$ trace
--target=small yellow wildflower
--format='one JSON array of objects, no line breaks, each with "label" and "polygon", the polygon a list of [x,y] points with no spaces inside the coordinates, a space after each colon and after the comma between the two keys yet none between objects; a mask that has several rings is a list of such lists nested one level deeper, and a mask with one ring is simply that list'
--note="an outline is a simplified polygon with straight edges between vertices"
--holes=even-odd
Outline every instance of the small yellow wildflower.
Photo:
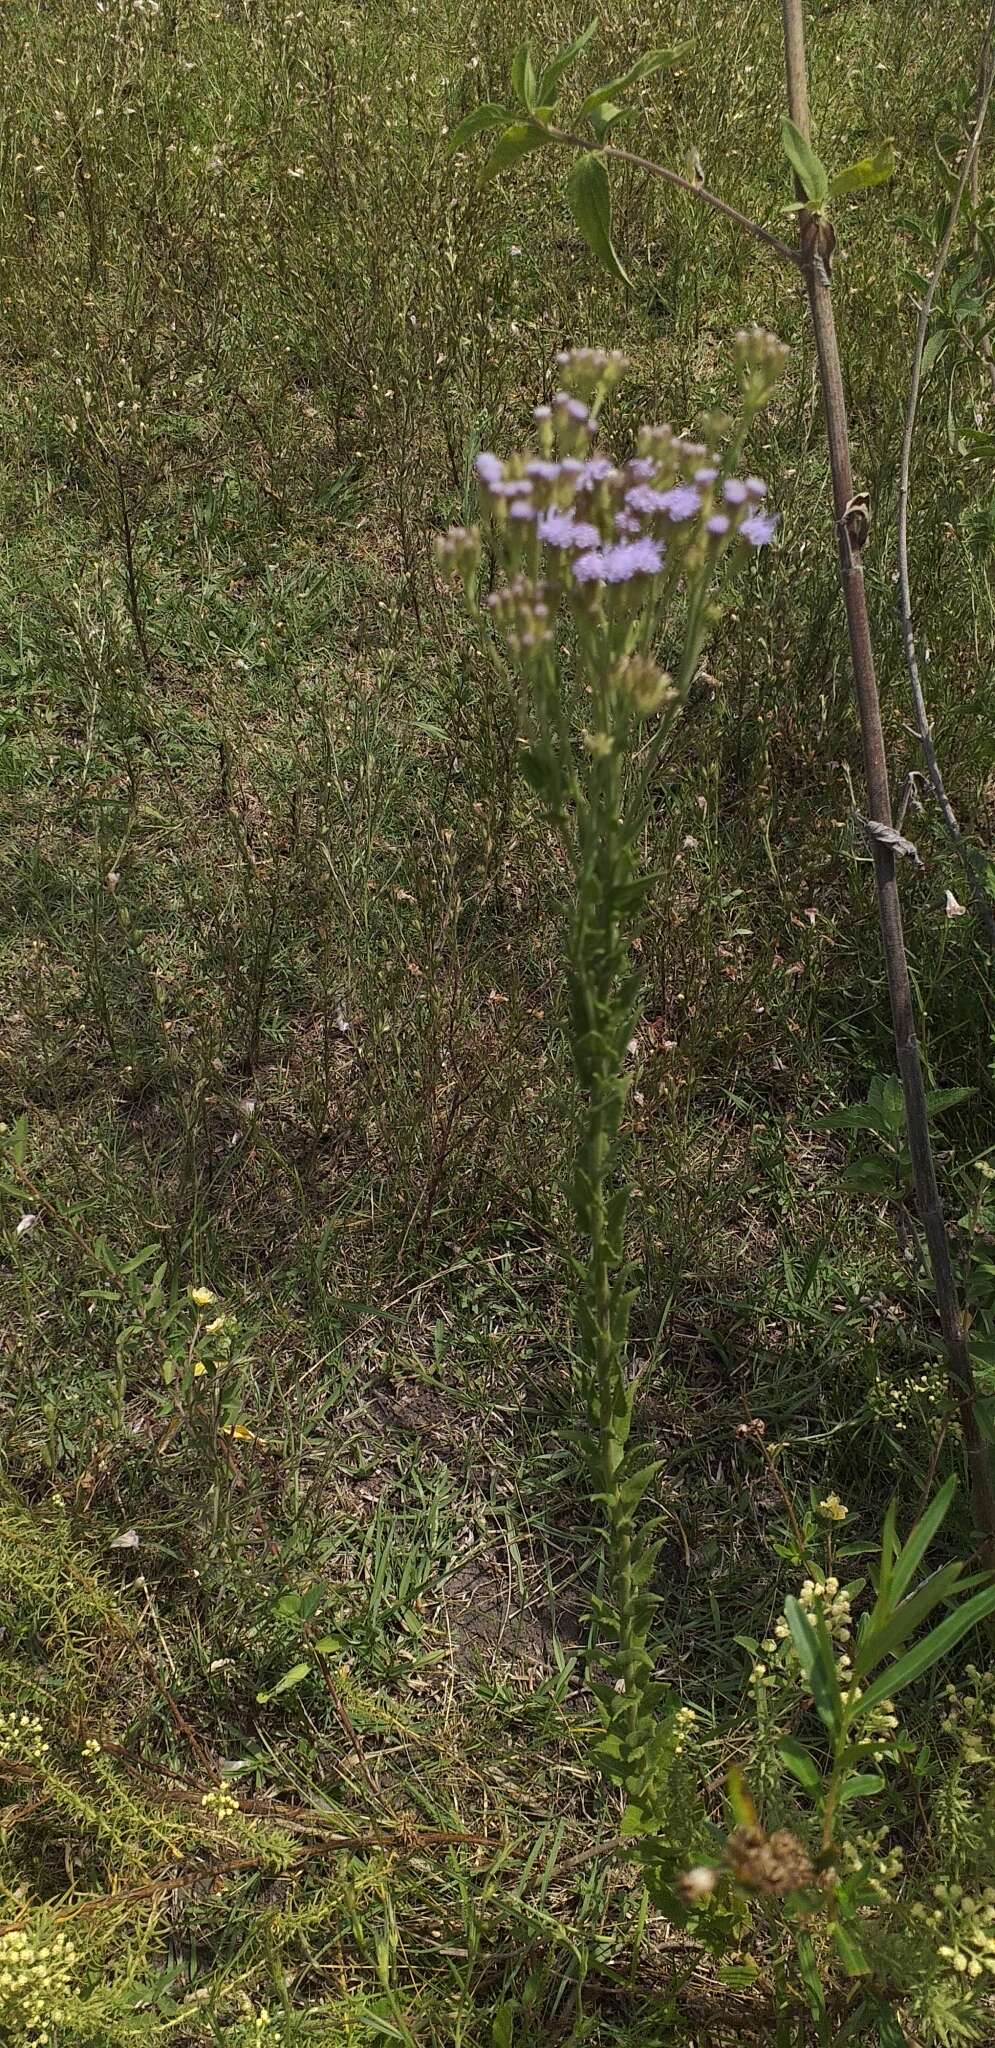
[{"label": "small yellow wildflower", "polygon": [[819,1503],[819,1512],[829,1520],[835,1523],[840,1523],[847,1518],[849,1510],[840,1500],[836,1493],[832,1492]]},{"label": "small yellow wildflower", "polygon": [[192,1370],[192,1374],[195,1379],[206,1375],[207,1368],[203,1360],[198,1360],[193,1365]]},{"label": "small yellow wildflower", "polygon": [[199,1308],[213,1307],[217,1300],[216,1294],[210,1289],[202,1285],[189,1289],[190,1301]]}]

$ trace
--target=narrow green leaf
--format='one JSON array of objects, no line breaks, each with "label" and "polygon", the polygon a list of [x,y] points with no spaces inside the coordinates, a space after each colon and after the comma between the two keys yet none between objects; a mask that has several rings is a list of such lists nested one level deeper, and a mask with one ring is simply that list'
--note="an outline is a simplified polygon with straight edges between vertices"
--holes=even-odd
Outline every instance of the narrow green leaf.
[{"label": "narrow green leaf", "polygon": [[823,205],[829,195],[829,182],[826,170],[809,143],[789,116],[782,116],[781,135],[782,145],[809,203],[815,206]]},{"label": "narrow green leaf", "polygon": [[626,285],[632,284],[616,253],[611,235],[611,202],[609,181],[604,166],[595,155],[588,153],[578,158],[567,184],[567,197],[576,222],[592,250],[612,276]]},{"label": "narrow green leaf", "polygon": [[951,1474],[914,1526],[896,1561],[891,1586],[892,1602],[897,1605],[907,1589],[925,1553],[941,1525],[950,1507],[957,1485],[956,1475]]},{"label": "narrow green leaf", "polygon": [[742,1827],[755,1827],[757,1823],[757,1811],[745,1776],[740,1766],[734,1766],[728,1771],[726,1785],[729,1802],[736,1825]]},{"label": "narrow green leaf", "polygon": [[500,138],[481,172],[481,183],[487,183],[511,167],[527,154],[548,145],[551,138],[532,122],[522,122],[512,123]]},{"label": "narrow green leaf", "polygon": [[875,186],[891,179],[896,170],[896,160],[893,142],[889,139],[880,145],[873,154],[857,161],[832,177],[829,186],[830,196],[834,198]]},{"label": "narrow green leaf", "polygon": [[944,1656],[974,1627],[995,1610],[995,1585],[990,1585],[966,1601],[919,1644],[909,1651],[867,1688],[860,1703],[861,1714],[865,1714],[884,1699],[892,1697],[897,1691],[923,1674]]},{"label": "narrow green leaf", "polygon": [[811,1797],[818,1797],[822,1789],[823,1780],[816,1764],[810,1753],[800,1741],[789,1736],[781,1739],[777,1746],[778,1756],[790,1773]]},{"label": "narrow green leaf", "polygon": [[835,1730],[838,1723],[838,1710],[832,1673],[826,1666],[822,1647],[807,1615],[793,1596],[786,1599],[784,1611],[806,1683],[811,1691],[819,1715],[828,1729]]},{"label": "narrow green leaf", "polygon": [[515,54],[512,65],[511,78],[512,87],[519,100],[531,111],[536,103],[536,77],[531,57],[528,41],[521,44]]},{"label": "narrow green leaf", "polygon": [[272,1688],[257,1693],[256,1698],[258,1703],[265,1704],[295,1687],[310,1673],[311,1667],[308,1662],[301,1662],[290,1668]]},{"label": "narrow green leaf", "polygon": [[480,105],[471,111],[451,132],[448,138],[448,146],[451,151],[457,151],[479,134],[509,122],[510,116],[508,110],[500,104],[487,102]]},{"label": "narrow green leaf", "polygon": [[689,40],[679,44],[646,52],[625,72],[610,80],[607,84],[588,95],[578,111],[580,118],[587,118],[595,109],[633,85],[664,69],[672,69],[685,59],[693,47]]},{"label": "narrow green leaf", "polygon": [[598,25],[597,20],[593,20],[572,43],[560,50],[541,73],[538,88],[538,99],[544,103],[553,101],[560,82],[567,71],[583,53],[595,35]]},{"label": "narrow green leaf", "polygon": [[830,1931],[838,1949],[844,1968],[849,1975],[854,1976],[868,1974],[870,1966],[859,1941],[842,1920],[835,1920],[830,1923]]},{"label": "narrow green leaf", "polygon": [[963,1567],[961,1563],[955,1562],[941,1568],[932,1574],[920,1588],[901,1603],[890,1619],[878,1628],[868,1627],[860,1637],[854,1661],[854,1676],[860,1682],[886,1655],[893,1655],[941,1601],[949,1597],[955,1590],[962,1591],[960,1584]]}]

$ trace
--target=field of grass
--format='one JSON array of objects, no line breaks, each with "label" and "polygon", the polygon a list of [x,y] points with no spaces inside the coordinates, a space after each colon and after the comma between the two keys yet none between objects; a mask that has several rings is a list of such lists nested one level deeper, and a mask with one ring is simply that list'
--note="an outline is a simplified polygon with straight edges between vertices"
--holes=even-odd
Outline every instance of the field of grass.
[{"label": "field of grass", "polygon": [[[894,1067],[867,846],[818,391],[800,281],[689,202],[629,170],[615,180],[615,231],[634,289],[598,271],[544,156],[481,190],[475,153],[452,155],[445,134],[479,99],[501,99],[522,33],[548,52],[599,14],[583,90],[654,44],[690,38],[688,60],[645,84],[624,141],[681,168],[693,146],[714,189],[788,234],[780,15],[773,5],[523,2],[320,0],[9,0],[0,20],[0,524],[0,1326],[3,1338],[0,1663],[4,1712],[32,1717],[0,1753],[0,2030],[13,2048],[294,2044],[804,2044],[825,2038],[763,1912],[718,1956],[648,1902],[618,1843],[619,1807],[591,1762],[591,1602],[602,1580],[598,1525],[574,1425],[568,1179],[575,1111],[561,968],[568,893],[556,845],[517,768],[516,710],[433,570],[432,535],[474,512],[473,457],[515,446],[564,346],[624,347],[632,366],[605,431],[623,449],[645,416],[685,426],[730,396],[730,337],[757,320],[791,345],[790,369],[753,442],[782,526],[717,630],[657,792],[645,863],[659,875],[638,956],[645,991],[625,1133],[634,1186],[636,1432],[662,1464],[658,1675],[699,1717],[673,1820],[690,1853],[739,1761],[772,1825],[794,1811],[750,1666],[795,1583],[784,1506],[840,1496],[839,1576],[865,1577],[892,1494],[904,1528],[960,1459],[912,1209],[840,1180],[860,1142],[815,1127]],[[809,11],[817,143],[839,164],[894,136],[897,179],[840,207],[835,292],[859,474],[876,506],[866,565],[896,793],[918,765],[895,603],[895,484],[920,270],[932,261],[943,164],[968,132],[984,9],[830,0]],[[946,286],[952,344],[925,384],[912,482],[911,566],[936,740],[961,820],[979,845],[995,843],[991,381]],[[903,862],[903,898],[929,1084],[973,1092],[936,1123],[944,1195],[985,1335],[995,984],[956,862],[928,803],[908,816],[923,866]],[[990,1772],[943,1723],[951,1680],[981,1719],[995,1701],[962,1675],[980,1635],[906,1696],[912,1733],[875,1824],[912,1900],[986,1865],[995,1836]],[[991,2039],[995,2016],[928,1967],[900,2003],[882,1981],[832,2007],[834,2038],[890,2044]],[[3,1983],[11,1932],[43,1947],[37,2015]],[[962,1487],[939,1549],[967,1556],[973,1539]]]}]

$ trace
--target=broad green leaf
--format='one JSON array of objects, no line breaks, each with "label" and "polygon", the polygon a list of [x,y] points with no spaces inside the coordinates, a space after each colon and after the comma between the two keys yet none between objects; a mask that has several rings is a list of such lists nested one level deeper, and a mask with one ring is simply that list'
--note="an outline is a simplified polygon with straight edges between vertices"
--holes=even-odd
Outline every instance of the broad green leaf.
[{"label": "broad green leaf", "polygon": [[311,1672],[311,1665],[305,1661],[291,1667],[272,1688],[257,1693],[256,1698],[258,1703],[265,1704],[297,1686]]},{"label": "broad green leaf", "polygon": [[873,1084],[868,1098],[879,1105],[884,1116],[887,1130],[893,1135],[897,1135],[904,1127],[905,1121],[904,1095],[901,1083],[895,1075],[882,1077],[879,1085]]},{"label": "broad green leaf", "polygon": [[550,139],[533,122],[516,122],[509,126],[499,140],[487,161],[481,174],[481,183],[487,183],[511,167],[527,154],[548,145]]},{"label": "broad green leaf", "polygon": [[841,1807],[862,1798],[874,1796],[884,1788],[885,1780],[880,1771],[861,1774],[853,1774],[844,1780],[838,1795],[838,1805]]},{"label": "broad green leaf", "polygon": [[591,125],[599,139],[603,137],[618,118],[623,117],[629,110],[612,101],[607,101],[594,110],[589,117]]},{"label": "broad green leaf", "polygon": [[480,105],[471,111],[451,132],[448,138],[448,147],[452,150],[458,150],[479,134],[508,123],[510,116],[508,110],[500,104],[487,102]]},{"label": "broad green leaf", "polygon": [[829,195],[829,182],[826,170],[809,143],[789,116],[783,116],[781,123],[782,144],[809,203],[818,207],[824,204]]},{"label": "broad green leaf", "polygon": [[632,284],[616,253],[611,235],[611,200],[608,176],[603,165],[594,154],[586,153],[578,158],[567,184],[567,196],[574,218],[592,250],[610,274],[626,285]]},{"label": "broad green leaf", "polygon": [[928,1670],[943,1657],[973,1628],[995,1610],[995,1585],[989,1585],[966,1601],[919,1644],[909,1651],[867,1688],[860,1703],[860,1710],[863,1715]]},{"label": "broad green leaf", "polygon": [[811,1691],[819,1715],[829,1730],[835,1730],[838,1723],[838,1709],[835,1695],[834,1674],[826,1666],[823,1650],[810,1620],[793,1596],[786,1599],[784,1611],[806,1683]]},{"label": "broad green leaf", "polygon": [[788,1736],[781,1739],[777,1746],[778,1756],[787,1769],[811,1796],[818,1797],[822,1790],[823,1780],[816,1764],[810,1753],[800,1741],[793,1737]]},{"label": "broad green leaf", "polygon": [[856,1132],[871,1131],[878,1135],[884,1135],[889,1127],[880,1108],[864,1103],[830,1114],[815,1120],[811,1127],[814,1131],[851,1131]]},{"label": "broad green leaf", "polygon": [[536,77],[528,43],[524,41],[517,50],[512,64],[511,79],[513,90],[524,105],[531,111],[536,103]]},{"label": "broad green leaf", "polygon": [[910,1584],[920,1562],[946,1516],[956,1491],[957,1479],[955,1474],[951,1474],[912,1529],[896,1560],[891,1585],[892,1602],[897,1604]]},{"label": "broad green leaf", "polygon": [[594,19],[571,44],[561,49],[541,73],[538,88],[538,99],[544,103],[553,101],[560,81],[568,70],[577,60],[592,40],[599,24]]},{"label": "broad green leaf", "polygon": [[839,1174],[839,1185],[852,1191],[876,1194],[892,1194],[896,1187],[896,1176],[894,1166],[886,1159],[876,1156],[867,1156],[851,1162]]},{"label": "broad green leaf", "polygon": [[926,1098],[927,1109],[931,1115],[941,1114],[946,1110],[971,1100],[977,1094],[973,1087],[958,1086],[929,1091]]},{"label": "broad green leaf", "polygon": [[896,168],[896,161],[893,143],[888,139],[871,155],[855,162],[830,178],[829,195],[834,198],[872,187],[887,181],[893,176]]},{"label": "broad green leaf", "polygon": [[579,118],[586,118],[607,101],[658,71],[676,67],[690,52],[693,46],[688,40],[680,44],[647,52],[626,72],[615,77],[589,95],[578,110]]}]

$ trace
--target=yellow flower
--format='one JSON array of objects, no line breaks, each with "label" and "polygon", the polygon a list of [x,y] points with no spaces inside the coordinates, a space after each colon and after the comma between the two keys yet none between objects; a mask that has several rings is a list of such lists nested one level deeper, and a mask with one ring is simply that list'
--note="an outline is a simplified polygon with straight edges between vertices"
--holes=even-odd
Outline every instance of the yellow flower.
[{"label": "yellow flower", "polygon": [[206,1365],[202,1360],[198,1360],[193,1364],[192,1372],[194,1379],[205,1376],[207,1369]]},{"label": "yellow flower", "polygon": [[838,1496],[834,1491],[819,1503],[819,1512],[832,1522],[840,1523],[847,1518],[849,1510],[840,1500]]},{"label": "yellow flower", "polygon": [[213,1291],[203,1285],[189,1289],[190,1299],[195,1305],[201,1308],[209,1307],[215,1304],[217,1297]]}]

